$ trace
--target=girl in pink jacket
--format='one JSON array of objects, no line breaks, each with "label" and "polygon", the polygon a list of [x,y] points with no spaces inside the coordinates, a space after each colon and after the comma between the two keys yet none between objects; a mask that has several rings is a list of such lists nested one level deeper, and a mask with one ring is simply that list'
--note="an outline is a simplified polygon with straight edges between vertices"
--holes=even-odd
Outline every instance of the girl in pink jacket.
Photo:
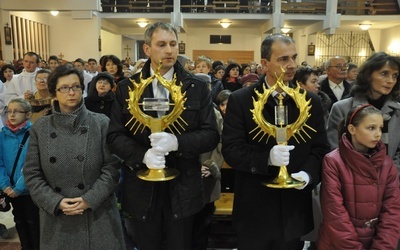
[{"label": "girl in pink jacket", "polygon": [[317,244],[318,250],[337,249],[349,249],[354,250],[375,249],[379,250],[396,249],[400,233],[400,190],[397,170],[392,160],[386,154],[386,146],[381,140],[383,124],[383,117],[380,111],[370,104],[355,107],[348,113],[339,130],[341,137],[339,148],[324,156],[321,186],[321,204],[323,216],[323,221],[319,233]]}]

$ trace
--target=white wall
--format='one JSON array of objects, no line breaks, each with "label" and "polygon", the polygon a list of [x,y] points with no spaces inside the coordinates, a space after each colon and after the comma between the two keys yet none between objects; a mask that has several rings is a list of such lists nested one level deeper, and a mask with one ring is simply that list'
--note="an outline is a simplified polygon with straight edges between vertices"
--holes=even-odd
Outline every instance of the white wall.
[{"label": "white wall", "polygon": [[116,56],[121,59],[124,59],[126,54],[124,56],[122,53],[122,36],[117,34],[112,33],[104,30],[101,30],[102,45],[102,49],[101,53],[102,55],[106,55],[111,54]]},{"label": "white wall", "polygon": [[381,40],[379,50],[376,48],[374,48],[378,51],[384,51],[390,54],[400,56],[400,26],[396,26],[398,27],[389,28],[391,29],[382,30],[380,38],[381,38]]},{"label": "white wall", "polygon": [[96,58],[100,58],[100,53],[98,50],[98,39],[100,34],[98,17],[94,15],[90,18],[80,19],[73,19],[71,15],[61,14],[55,17],[46,12],[10,12],[10,14],[41,23],[45,24],[50,26],[49,33],[50,55],[59,55],[61,52],[64,56],[64,60],[72,61],[79,57],[85,60],[91,57]]},{"label": "white wall", "polygon": [[77,58],[81,58],[85,60],[89,58],[94,58],[98,59],[100,57],[100,53],[98,50],[98,39],[100,35],[100,30],[97,18],[95,15],[90,19],[73,19],[70,17],[56,16],[58,17],[51,17],[50,36],[50,53],[57,55],[61,53],[65,55],[64,60],[72,61]]}]

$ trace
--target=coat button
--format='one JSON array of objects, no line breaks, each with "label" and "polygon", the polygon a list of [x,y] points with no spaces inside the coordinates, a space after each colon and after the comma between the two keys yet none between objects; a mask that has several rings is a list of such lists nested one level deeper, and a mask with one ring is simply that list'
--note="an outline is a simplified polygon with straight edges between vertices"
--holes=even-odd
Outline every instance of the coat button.
[{"label": "coat button", "polygon": [[59,193],[61,192],[61,188],[59,187],[55,187],[55,191]]},{"label": "coat button", "polygon": [[257,171],[258,170],[254,167],[252,167],[251,170],[252,173],[256,173]]},{"label": "coat button", "polygon": [[83,134],[87,133],[87,128],[83,127],[85,128],[81,128],[81,134]]},{"label": "coat button", "polygon": [[178,214],[174,214],[174,218],[178,218]]},{"label": "coat button", "polygon": [[55,163],[56,162],[56,158],[54,157],[50,157],[50,163]]},{"label": "coat button", "polygon": [[80,155],[78,155],[77,158],[78,161],[82,162],[84,160],[84,156]]},{"label": "coat button", "polygon": [[57,135],[55,132],[52,132],[50,135],[51,138],[54,139],[58,136]]},{"label": "coat button", "polygon": [[77,189],[83,190],[85,186],[83,185],[85,184],[79,183],[77,187],[79,188]]}]

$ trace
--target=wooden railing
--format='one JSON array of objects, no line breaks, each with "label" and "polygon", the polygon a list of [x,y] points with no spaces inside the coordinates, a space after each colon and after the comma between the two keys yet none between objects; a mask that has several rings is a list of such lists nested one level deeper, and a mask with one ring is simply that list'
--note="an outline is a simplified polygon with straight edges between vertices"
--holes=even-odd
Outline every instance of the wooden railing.
[{"label": "wooden railing", "polygon": [[[259,5],[240,5],[240,0],[214,0],[212,4],[205,5],[203,4],[196,4],[196,0],[191,4],[181,4],[181,11],[185,13],[200,13],[204,12],[213,13],[271,13],[273,12],[271,1],[268,6],[263,6],[262,0]],[[344,15],[379,15],[400,14],[398,0],[372,0],[368,1],[364,0],[338,0],[337,13],[340,13]],[[112,8],[111,13],[116,8],[118,13],[119,9],[123,12],[170,12],[174,9],[172,4],[167,4],[165,0],[130,0],[128,4],[117,4],[113,5],[109,4],[103,4],[103,8]],[[326,14],[326,1],[298,2],[282,1],[281,8],[282,13],[299,14]]]}]

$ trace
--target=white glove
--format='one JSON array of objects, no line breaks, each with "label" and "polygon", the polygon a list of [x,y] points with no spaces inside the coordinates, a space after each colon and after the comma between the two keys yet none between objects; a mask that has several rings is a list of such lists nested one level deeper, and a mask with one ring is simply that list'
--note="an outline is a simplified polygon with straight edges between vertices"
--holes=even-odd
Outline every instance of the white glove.
[{"label": "white glove", "polygon": [[143,163],[150,169],[164,169],[165,167],[165,158],[164,154],[157,151],[152,148],[151,148],[147,150],[143,159]]},{"label": "white glove", "polygon": [[289,163],[290,153],[289,151],[294,149],[296,147],[292,145],[275,145],[270,151],[269,158],[268,163],[269,161],[269,165],[278,166],[287,166]]},{"label": "white glove", "polygon": [[308,184],[310,180],[310,179],[309,175],[305,172],[303,171],[302,171],[295,173],[291,174],[291,177],[299,181],[302,181],[306,183],[304,185],[299,187],[295,187],[296,189],[301,190],[305,188]]},{"label": "white glove", "polygon": [[175,135],[171,134],[172,133],[160,132],[155,132],[157,133],[153,133],[149,136],[151,144],[151,145],[156,151],[165,153],[178,150],[178,141]]}]

